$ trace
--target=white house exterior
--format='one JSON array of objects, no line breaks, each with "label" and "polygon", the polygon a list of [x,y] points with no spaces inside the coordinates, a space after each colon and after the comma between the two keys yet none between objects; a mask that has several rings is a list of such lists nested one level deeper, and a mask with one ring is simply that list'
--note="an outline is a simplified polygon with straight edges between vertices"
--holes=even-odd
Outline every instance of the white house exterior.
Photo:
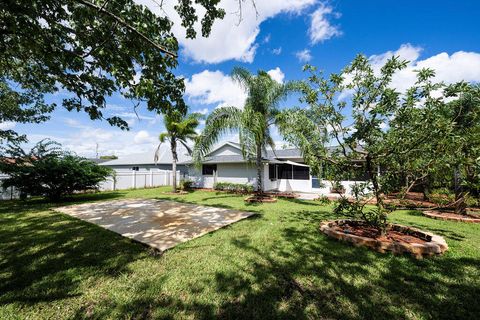
[{"label": "white house exterior", "polygon": [[[262,178],[263,176],[263,191],[298,192],[322,194],[330,194],[332,185],[330,181],[319,179],[311,175],[309,166],[305,164],[301,153],[299,149],[283,149],[274,151],[270,150],[263,157]],[[194,167],[191,161],[182,162],[188,167],[188,172],[190,179],[194,180],[197,187],[204,188],[212,188],[216,182],[225,182],[249,184],[256,186],[256,168],[254,163],[250,163],[245,160],[242,154],[240,144],[232,142],[225,142],[206,155],[205,159],[202,163],[202,168],[198,169]],[[346,194],[351,194],[352,186],[360,181],[341,181]]]}]

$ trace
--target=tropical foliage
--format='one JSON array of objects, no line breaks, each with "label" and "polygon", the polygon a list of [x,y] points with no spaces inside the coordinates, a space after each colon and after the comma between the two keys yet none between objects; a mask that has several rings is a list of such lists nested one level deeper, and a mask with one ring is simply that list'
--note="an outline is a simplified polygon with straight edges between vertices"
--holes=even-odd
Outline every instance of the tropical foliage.
[{"label": "tropical foliage", "polygon": [[[323,163],[331,166],[334,175],[361,168],[366,172],[367,182],[358,184],[352,189],[354,201],[343,196],[337,207],[337,212],[362,219],[383,231],[386,225],[387,210],[384,205],[384,195],[396,188],[404,182],[391,178],[408,172],[417,179],[423,174],[420,169],[439,164],[438,153],[443,153],[448,146],[459,146],[455,143],[445,145],[444,136],[456,123],[451,119],[438,116],[438,111],[449,106],[438,94],[444,86],[432,83],[433,71],[428,69],[418,70],[416,85],[403,92],[397,91],[392,84],[392,77],[398,71],[406,67],[407,62],[394,57],[387,61],[379,72],[375,71],[366,57],[360,55],[339,74],[333,74],[326,78],[313,67],[306,66],[310,75],[303,88],[303,100],[310,106],[303,116],[304,126],[291,128],[287,137],[301,147],[309,164],[314,168],[321,168]],[[313,147],[308,140],[314,132],[319,138],[334,142],[338,147],[332,152],[318,144]],[[367,209],[365,205],[374,199],[376,204],[376,209]]]},{"label": "tropical foliage", "polygon": [[239,134],[239,140],[244,158],[255,163],[257,172],[257,191],[262,191],[262,152],[266,153],[268,147],[274,149],[275,145],[270,130],[274,125],[282,131],[286,123],[284,112],[280,110],[280,102],[287,98],[289,94],[298,89],[298,84],[294,82],[280,83],[272,79],[266,71],[259,71],[257,75],[253,75],[247,69],[236,67],[232,72],[232,78],[246,90],[247,98],[242,110],[233,106],[217,107],[209,116],[206,121],[206,125],[195,146],[193,156],[198,164],[224,133],[234,132]]},{"label": "tropical foliage", "polygon": [[33,196],[45,196],[53,201],[57,201],[78,191],[93,190],[97,189],[100,182],[104,181],[107,177],[113,174],[112,170],[106,167],[102,167],[91,161],[62,150],[59,144],[48,140],[43,140],[36,144],[31,150],[27,152],[18,147],[11,147],[7,153],[7,157],[3,157],[0,163],[0,171],[10,176],[2,182],[3,188],[15,187],[24,197],[28,195]]},{"label": "tropical foliage", "polygon": [[[179,108],[184,108],[182,97],[184,89],[183,79],[176,77],[172,71],[177,65],[178,42],[172,31],[172,22],[167,15],[161,17],[132,0],[54,0],[14,1],[8,0],[0,2],[0,106],[0,122],[40,122],[48,119],[48,114],[58,105],[45,102],[44,95],[64,90],[72,94],[62,100],[62,105],[69,111],[84,111],[93,119],[106,119],[110,124],[123,128],[129,127],[121,117],[105,115],[106,98],[118,91],[128,99],[145,100],[149,111],[162,111],[173,105]],[[194,25],[201,15],[202,36],[208,36],[215,20],[223,18],[225,11],[219,8],[219,0],[177,1],[174,7],[180,17],[188,39],[196,36]],[[0,130],[0,140],[12,141],[26,139],[12,130]],[[200,7],[202,14],[198,13],[194,6]],[[158,4],[162,10],[163,1]]]},{"label": "tropical foliage", "polygon": [[197,137],[196,127],[197,128],[200,120],[203,116],[198,113],[187,114],[177,109],[169,109],[164,115],[164,125],[167,130],[159,135],[159,139],[160,143],[157,148],[155,155],[155,162],[159,161],[158,160],[160,148],[163,143],[169,143],[172,156],[173,188],[173,192],[177,192],[177,186],[176,167],[178,160],[177,145],[181,143],[190,155],[192,152],[188,142],[194,142]]}]

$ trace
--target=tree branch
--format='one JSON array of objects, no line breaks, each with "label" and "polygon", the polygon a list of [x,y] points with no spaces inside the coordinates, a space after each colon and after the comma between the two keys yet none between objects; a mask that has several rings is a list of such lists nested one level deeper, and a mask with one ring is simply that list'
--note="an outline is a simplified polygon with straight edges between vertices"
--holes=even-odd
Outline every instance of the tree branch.
[{"label": "tree branch", "polygon": [[106,15],[112,18],[136,34],[151,45],[165,54],[170,56],[173,58],[177,58],[178,56],[164,47],[156,43],[149,38],[130,24],[128,23],[120,17],[102,7],[88,1],[84,0],[75,0],[79,3],[91,8],[93,8]]}]

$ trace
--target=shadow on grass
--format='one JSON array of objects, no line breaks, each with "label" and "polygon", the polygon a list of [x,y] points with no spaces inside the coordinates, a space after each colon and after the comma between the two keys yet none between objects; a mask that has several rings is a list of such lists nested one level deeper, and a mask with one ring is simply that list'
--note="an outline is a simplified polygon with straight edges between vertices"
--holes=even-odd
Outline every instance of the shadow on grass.
[{"label": "shadow on grass", "polygon": [[[327,238],[318,229],[320,221],[335,218],[326,210],[306,211],[279,213],[280,228],[273,244],[264,246],[254,243],[249,235],[230,238],[229,243],[236,250],[235,257],[224,262],[230,267],[215,273],[213,278],[192,279],[194,284],[184,288],[181,297],[160,290],[168,274],[161,275],[155,284],[146,281],[126,289],[130,293],[126,298],[113,301],[105,297],[96,297],[76,307],[73,318],[175,318],[293,319],[323,318],[336,319],[387,319],[422,318],[445,319],[475,319],[480,313],[478,298],[480,294],[480,259],[447,255],[419,261],[409,257],[398,257],[388,254],[383,255]],[[116,277],[120,274],[132,272],[125,267],[128,263],[148,256],[144,248],[99,227],[54,213],[45,213],[38,216],[23,215],[27,210],[14,215],[1,215],[0,249],[4,258],[0,262],[1,277],[0,286],[0,305],[13,302],[31,305],[43,301],[49,302],[79,295],[81,282],[91,277]],[[199,303],[194,297],[208,290],[214,290],[215,301]],[[168,200],[198,204],[194,202],[182,201],[169,197]],[[181,266],[188,275],[190,266]],[[192,241],[192,246],[184,246],[190,249],[196,248]],[[259,219],[259,214],[248,219]]]},{"label": "shadow on grass", "polygon": [[[279,245],[270,252],[265,252],[250,244],[249,238],[232,239],[232,244],[242,250],[246,250],[254,253],[254,258],[250,262],[255,265],[253,274],[243,275],[232,273],[217,273],[216,286],[218,291],[240,299],[230,301],[221,306],[221,315],[226,318],[262,319],[269,318],[325,318],[346,319],[371,318],[385,319],[389,318],[402,319],[415,315],[419,318],[452,319],[474,319],[480,314],[480,308],[477,299],[480,294],[479,271],[480,260],[472,258],[456,258],[445,256],[419,261],[407,256],[399,257],[388,254],[384,255],[372,252],[365,248],[355,248],[345,243],[330,239],[320,233],[316,227],[308,228],[288,227],[283,230],[283,238],[290,246]],[[320,212],[306,220],[306,211],[298,215],[299,221],[313,223],[325,216]]]},{"label": "shadow on grass", "polygon": [[[47,302],[66,298],[81,294],[77,289],[82,281],[99,273],[107,277],[113,277],[129,271],[124,267],[130,262],[148,256],[148,251],[141,246],[112,232],[107,231],[100,227],[61,214],[48,211],[31,214],[32,206],[37,209],[51,207],[51,203],[44,203],[39,200],[32,203],[21,203],[9,214],[4,213],[0,214],[0,249],[2,258],[0,262],[0,293],[0,305],[15,302],[30,304],[45,301]],[[97,199],[106,199],[106,197],[93,197]],[[80,201],[75,196],[74,201]]]}]

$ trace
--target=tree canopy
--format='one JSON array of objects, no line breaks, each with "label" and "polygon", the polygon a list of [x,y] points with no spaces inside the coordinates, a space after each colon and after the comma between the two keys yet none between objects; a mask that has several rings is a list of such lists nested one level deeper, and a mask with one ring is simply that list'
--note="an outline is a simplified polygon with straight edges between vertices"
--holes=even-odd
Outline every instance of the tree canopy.
[{"label": "tree canopy", "polygon": [[[176,77],[172,71],[178,64],[178,42],[172,31],[172,22],[167,16],[161,17],[154,14],[149,9],[130,0],[8,0],[0,2],[0,122],[40,122],[48,119],[48,114],[58,106],[45,101],[45,95],[64,90],[70,92],[71,96],[62,100],[62,104],[67,110],[86,112],[91,119],[104,119],[112,125],[125,129],[129,126],[120,116],[105,116],[106,98],[117,91],[127,98],[146,101],[148,110],[157,112],[170,108],[185,108],[182,96],[184,89],[183,79]],[[176,0],[175,9],[180,16],[188,38],[196,37],[194,25],[200,17],[194,6],[200,6],[204,12],[201,18],[202,36],[208,36],[215,20],[223,18],[225,11],[219,7],[219,0],[202,0],[190,1]],[[0,140],[11,141],[21,138],[12,130],[0,130]]]}]

